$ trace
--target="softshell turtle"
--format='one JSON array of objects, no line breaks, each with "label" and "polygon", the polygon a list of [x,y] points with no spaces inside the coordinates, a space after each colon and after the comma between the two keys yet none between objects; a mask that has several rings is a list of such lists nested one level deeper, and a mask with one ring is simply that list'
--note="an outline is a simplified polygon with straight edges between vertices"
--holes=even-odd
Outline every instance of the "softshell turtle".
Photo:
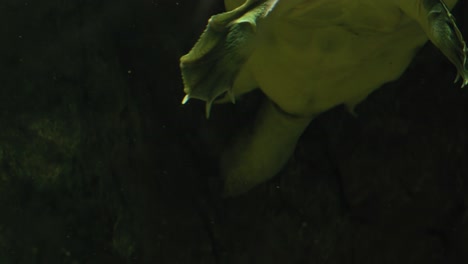
[{"label": "softshell turtle", "polygon": [[385,83],[399,78],[412,60],[417,50],[429,40],[452,62],[458,73],[455,81],[461,79],[462,87],[468,84],[468,72],[466,60],[467,47],[450,11],[458,0],[229,0],[225,0],[227,12],[211,16],[205,31],[190,52],[181,58],[180,65],[186,94],[183,103],[192,97],[206,101],[206,114],[209,115],[212,103],[217,100],[226,101],[259,87],[267,98],[258,113],[253,127],[240,134],[232,145],[221,156],[220,169],[225,181],[225,195],[240,194],[265,181],[279,172],[294,151],[297,140],[314,117],[335,106],[345,104],[350,111],[373,91]]}]

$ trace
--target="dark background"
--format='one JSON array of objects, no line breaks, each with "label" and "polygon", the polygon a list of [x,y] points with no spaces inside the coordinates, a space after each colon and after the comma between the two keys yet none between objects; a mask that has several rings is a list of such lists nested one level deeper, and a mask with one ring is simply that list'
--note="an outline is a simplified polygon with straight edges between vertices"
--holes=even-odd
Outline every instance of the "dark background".
[{"label": "dark background", "polygon": [[[426,263],[468,263],[468,214],[466,210],[468,170],[468,92],[453,84],[456,69],[430,44],[426,45],[400,80],[380,88],[357,108],[358,118],[351,117],[341,106],[323,114],[312,123],[300,141],[294,156],[283,172],[271,181],[238,198],[222,200],[217,195],[216,159],[223,142],[251,116],[261,96],[258,92],[247,96],[235,105],[215,105],[210,120],[205,120],[203,103],[194,101],[183,107],[180,103],[184,93],[177,60],[190,49],[203,29],[209,16],[222,10],[222,1],[166,0],[48,0],[36,1],[2,0],[0,7],[0,264],[25,263],[160,263],[164,264],[313,263]],[[461,1],[454,11],[464,35],[468,37],[468,5]]]}]

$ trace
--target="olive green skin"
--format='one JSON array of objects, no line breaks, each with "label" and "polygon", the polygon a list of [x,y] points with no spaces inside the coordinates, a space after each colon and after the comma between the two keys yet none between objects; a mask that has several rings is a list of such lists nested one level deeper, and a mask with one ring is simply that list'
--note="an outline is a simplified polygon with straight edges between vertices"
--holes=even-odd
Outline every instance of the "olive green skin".
[{"label": "olive green skin", "polygon": [[[225,149],[220,162],[220,172],[225,181],[225,194],[229,196],[241,194],[272,177],[279,172],[290,157],[300,136],[315,116],[337,105],[344,104],[354,114],[354,107],[366,98],[370,93],[384,84],[400,77],[412,60],[418,49],[429,40],[453,63],[457,70],[457,80],[461,79],[463,88],[468,82],[468,71],[466,67],[466,45],[449,10],[456,4],[455,0],[336,0],[225,0],[227,12],[212,17],[205,32],[190,53],[181,58],[181,67],[186,93],[183,104],[193,97],[207,102],[207,117],[214,101],[235,101],[236,97],[258,88],[263,92],[266,98],[264,104],[256,115],[256,121],[253,127],[247,128]],[[227,92],[224,100],[218,97]]]}]

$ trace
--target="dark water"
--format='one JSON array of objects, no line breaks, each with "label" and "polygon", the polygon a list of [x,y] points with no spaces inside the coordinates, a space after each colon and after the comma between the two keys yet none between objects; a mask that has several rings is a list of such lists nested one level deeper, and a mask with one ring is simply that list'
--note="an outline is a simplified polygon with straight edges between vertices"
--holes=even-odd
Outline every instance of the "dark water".
[{"label": "dark water", "polygon": [[[223,200],[217,196],[216,157],[223,142],[250,117],[262,95],[256,92],[234,105],[215,106],[211,120],[205,120],[203,104],[195,101],[183,107],[179,104],[183,96],[178,59],[190,49],[203,29],[209,16],[222,10],[222,1],[123,0],[37,1],[4,0],[0,7],[0,264],[111,263],[201,263],[205,264],[244,263],[468,263],[468,214],[466,210],[468,171],[468,92],[453,84],[455,69],[432,45],[426,45],[401,79],[378,90],[357,108],[359,118],[353,118],[341,106],[323,114],[312,124],[303,136],[292,160],[278,177],[239,198]],[[464,1],[453,10],[460,28],[468,37],[468,5]]]}]

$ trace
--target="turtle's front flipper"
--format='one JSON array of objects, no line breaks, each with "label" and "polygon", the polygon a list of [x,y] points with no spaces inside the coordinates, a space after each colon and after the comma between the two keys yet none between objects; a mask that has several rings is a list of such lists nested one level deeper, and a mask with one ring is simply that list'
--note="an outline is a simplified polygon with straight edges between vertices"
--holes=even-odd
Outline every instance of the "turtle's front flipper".
[{"label": "turtle's front flipper", "polygon": [[455,22],[455,20],[448,8],[442,0],[425,0],[425,7],[427,11],[427,16],[430,32],[429,38],[445,55],[456,67],[458,71],[456,82],[460,77],[462,80],[462,87],[468,84],[468,71],[466,62],[467,56],[467,48],[462,35]]},{"label": "turtle's front flipper", "polygon": [[[417,20],[425,31],[428,37],[437,48],[442,51],[445,56],[454,64],[458,72],[456,80],[462,79],[462,87],[468,84],[468,76],[467,53],[468,51],[462,35],[455,22],[455,19],[451,13],[449,7],[441,0],[401,0],[401,6],[403,10],[407,12],[409,16]],[[457,1],[451,0],[447,3],[453,4]],[[413,4],[417,1],[416,5]]]},{"label": "turtle's front flipper", "polygon": [[190,98],[194,98],[206,101],[206,115],[209,116],[210,109],[211,105],[216,98],[226,92],[232,97],[231,91],[232,85],[239,71],[252,52],[255,33],[258,20],[267,16],[279,0],[246,0],[244,4],[228,12],[222,13],[211,17],[205,30],[198,41],[189,53],[180,58],[180,66],[184,83],[184,90],[186,95],[182,102],[184,105]]}]

